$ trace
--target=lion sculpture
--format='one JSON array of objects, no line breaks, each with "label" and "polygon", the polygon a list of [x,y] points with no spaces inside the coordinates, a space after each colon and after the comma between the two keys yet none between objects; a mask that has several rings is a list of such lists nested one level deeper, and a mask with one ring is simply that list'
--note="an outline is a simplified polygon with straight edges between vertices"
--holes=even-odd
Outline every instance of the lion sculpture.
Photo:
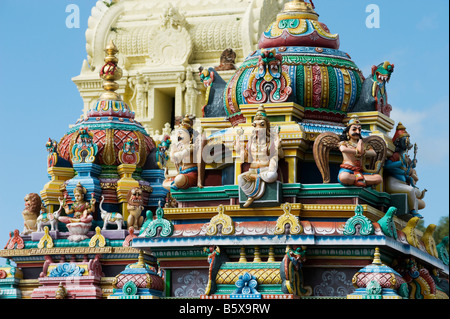
[{"label": "lion sculpture", "polygon": [[41,210],[42,201],[39,195],[35,193],[29,193],[24,197],[25,205],[25,209],[21,212],[24,220],[24,228],[22,234],[27,235],[37,231],[37,224],[36,222]]},{"label": "lion sculpture", "polygon": [[127,219],[127,227],[133,226],[135,230],[139,230],[142,226],[144,217],[140,213],[144,210],[143,201],[143,196],[142,189],[138,187],[130,189],[127,195],[127,208],[129,215]]}]

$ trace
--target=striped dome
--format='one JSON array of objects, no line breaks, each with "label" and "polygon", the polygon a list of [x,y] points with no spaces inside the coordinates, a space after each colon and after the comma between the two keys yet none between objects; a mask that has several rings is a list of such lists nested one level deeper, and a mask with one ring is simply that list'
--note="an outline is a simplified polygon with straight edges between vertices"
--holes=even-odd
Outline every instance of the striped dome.
[{"label": "striped dome", "polygon": [[[360,95],[363,79],[363,75],[359,69],[346,53],[336,49],[315,47],[275,47],[275,53],[281,55],[283,71],[289,76],[292,92],[287,101],[295,102],[305,108],[305,118],[320,119],[340,122],[345,116],[347,111],[354,106]],[[228,83],[225,92],[225,105],[229,118],[239,112],[239,104],[251,104],[243,94],[251,85],[250,80],[258,70],[258,61],[262,50],[257,50],[248,56]]]},{"label": "striped dome", "polygon": [[240,111],[240,105],[245,104],[293,102],[305,108],[305,119],[313,119],[340,122],[345,118],[347,111],[352,109],[360,95],[364,76],[348,54],[339,50],[339,35],[330,33],[326,25],[318,21],[318,15],[314,10],[314,6],[306,1],[296,0],[286,4],[284,9],[261,36],[259,43],[259,50],[255,51],[246,58],[232,78],[228,82],[224,92],[224,106],[229,120],[235,125],[245,121]]}]

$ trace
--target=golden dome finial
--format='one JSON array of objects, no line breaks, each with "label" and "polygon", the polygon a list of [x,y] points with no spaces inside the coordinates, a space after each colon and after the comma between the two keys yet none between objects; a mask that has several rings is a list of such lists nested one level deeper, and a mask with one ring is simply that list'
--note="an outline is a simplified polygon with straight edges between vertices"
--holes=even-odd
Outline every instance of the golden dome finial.
[{"label": "golden dome finial", "polygon": [[285,4],[283,12],[301,12],[313,14],[318,16],[318,15],[314,10],[315,7],[311,0],[310,1],[310,3],[308,3],[304,0],[293,0]]},{"label": "golden dome finial", "polygon": [[112,39],[108,44],[105,48],[105,51],[107,55],[104,59],[105,63],[100,71],[100,77],[104,80],[103,87],[106,91],[100,97],[100,99],[113,100],[122,100],[121,96],[115,92],[120,86],[115,81],[119,80],[122,76],[122,69],[117,66],[118,59],[115,55],[119,52]]},{"label": "golden dome finial", "polygon": [[382,264],[380,256],[380,252],[378,247],[375,247],[374,259],[373,260],[372,264]]},{"label": "golden dome finial", "polygon": [[138,267],[143,268],[145,267],[144,254],[143,250],[140,250],[139,253],[137,265]]}]

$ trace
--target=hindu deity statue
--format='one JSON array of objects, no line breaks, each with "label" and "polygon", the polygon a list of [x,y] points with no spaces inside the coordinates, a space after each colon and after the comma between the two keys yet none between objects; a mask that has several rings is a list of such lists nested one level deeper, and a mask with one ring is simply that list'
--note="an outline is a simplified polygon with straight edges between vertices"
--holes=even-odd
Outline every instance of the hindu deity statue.
[{"label": "hindu deity statue", "polygon": [[343,158],[343,162],[340,166],[340,170],[338,176],[338,181],[344,185],[354,185],[363,187],[380,184],[383,180],[381,175],[369,172],[364,169],[364,161],[366,157],[375,157],[378,155],[370,144],[365,144],[361,135],[361,124],[357,116],[350,119],[340,138],[339,149],[341,151]]},{"label": "hindu deity statue", "polygon": [[191,119],[186,115],[179,126],[175,131],[175,137],[171,139],[173,140],[170,150],[170,159],[175,165],[178,174],[173,177],[167,177],[163,184],[166,189],[171,190],[185,189],[196,186],[203,187],[201,180],[199,177],[199,164],[202,160],[195,158],[194,131],[192,127],[193,124]]},{"label": "hindu deity statue", "polygon": [[67,216],[60,216],[59,219],[62,222],[66,224],[75,223],[79,223],[79,222],[87,224],[91,222],[93,219],[92,213],[96,212],[95,211],[95,205],[96,201],[93,196],[89,203],[85,200],[86,188],[82,186],[80,181],[76,186],[73,192],[75,200],[70,209],[69,206],[65,201],[63,203],[65,212]]},{"label": "hindu deity statue", "polygon": [[[407,194],[410,213],[414,217],[422,217],[417,211],[425,207],[425,203],[423,200],[426,190],[427,189],[421,190],[415,185],[418,181],[418,176],[415,169],[417,162],[416,153],[417,155],[417,144],[412,145],[410,141],[410,136],[403,124],[399,122],[392,140],[396,148],[394,153],[386,162],[384,166],[385,171],[387,174],[386,183],[386,190],[390,193],[402,193]],[[414,146],[414,156],[412,160],[408,155],[408,151],[413,148]]]},{"label": "hindu deity statue", "polygon": [[260,105],[257,111],[252,124],[254,128],[246,146],[244,148],[241,144],[239,132],[236,141],[236,152],[243,155],[243,161],[250,163],[250,167],[248,171],[243,173],[238,176],[238,185],[247,196],[247,200],[242,207],[248,207],[256,200],[262,197],[265,193],[266,183],[275,183],[278,177],[278,164],[279,158],[284,158],[284,153],[281,146],[281,140],[279,136],[279,126],[275,126],[272,131],[270,127],[270,122],[267,116],[263,105]]}]

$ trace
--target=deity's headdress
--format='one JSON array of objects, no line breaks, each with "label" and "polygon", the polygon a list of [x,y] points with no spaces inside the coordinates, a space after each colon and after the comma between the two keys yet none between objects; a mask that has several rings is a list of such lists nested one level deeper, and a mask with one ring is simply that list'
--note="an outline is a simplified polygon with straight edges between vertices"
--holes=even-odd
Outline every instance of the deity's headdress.
[{"label": "deity's headdress", "polygon": [[77,193],[82,194],[80,195],[85,195],[87,191],[85,187],[82,186],[80,182],[79,181],[74,190],[74,194]]},{"label": "deity's headdress", "polygon": [[352,125],[361,125],[361,123],[358,116],[357,115],[353,115],[349,121],[348,120],[347,127],[348,127]]},{"label": "deity's headdress", "polygon": [[406,130],[406,128],[400,121],[397,126],[396,131],[392,139],[393,143],[394,142],[399,139],[403,137],[410,137],[409,133]]}]

